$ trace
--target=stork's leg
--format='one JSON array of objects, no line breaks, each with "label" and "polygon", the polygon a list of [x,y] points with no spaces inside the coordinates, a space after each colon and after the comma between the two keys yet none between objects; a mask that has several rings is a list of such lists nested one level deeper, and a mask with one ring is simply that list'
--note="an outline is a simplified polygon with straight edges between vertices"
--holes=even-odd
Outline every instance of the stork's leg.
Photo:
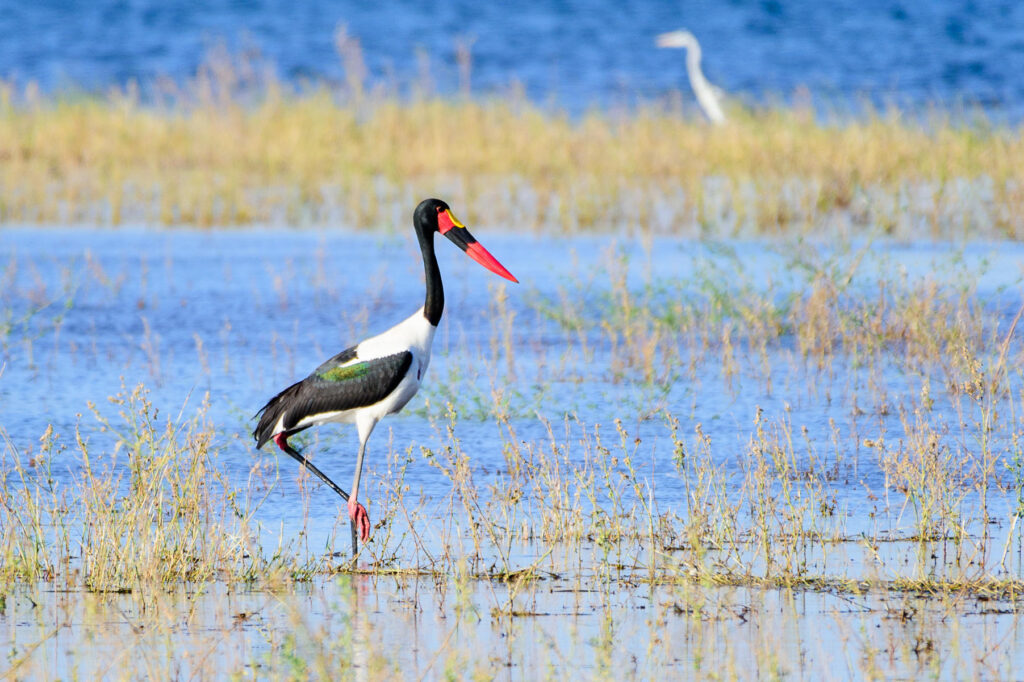
[{"label": "stork's leg", "polygon": [[361,540],[365,543],[369,539],[370,529],[369,517],[363,505],[358,502],[358,497],[361,474],[365,452],[367,442],[377,422],[376,418],[363,416],[357,418],[356,424],[360,444],[356,464],[352,492],[348,502],[348,508],[351,521],[353,556],[357,553],[357,540]]},{"label": "stork's leg", "polygon": [[364,506],[358,502],[358,494],[366,443],[361,438],[357,459],[351,496],[348,501],[348,508],[351,524],[353,557],[358,549],[357,539],[365,542],[369,539],[370,527],[369,518]]},{"label": "stork's leg", "polygon": [[347,502],[351,497],[338,486],[309,461],[287,443],[287,434],[282,432],[276,435],[273,440],[278,447],[287,454],[295,459],[302,465],[319,478]]}]

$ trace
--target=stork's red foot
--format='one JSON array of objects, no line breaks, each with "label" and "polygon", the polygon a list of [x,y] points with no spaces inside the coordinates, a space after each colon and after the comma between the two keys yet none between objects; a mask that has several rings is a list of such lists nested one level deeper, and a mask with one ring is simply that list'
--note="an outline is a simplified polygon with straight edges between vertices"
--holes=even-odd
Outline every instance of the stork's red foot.
[{"label": "stork's red foot", "polygon": [[355,524],[361,541],[365,543],[369,539],[370,531],[370,524],[368,514],[364,506],[356,501],[355,498],[350,498],[348,502],[348,512],[350,518]]}]

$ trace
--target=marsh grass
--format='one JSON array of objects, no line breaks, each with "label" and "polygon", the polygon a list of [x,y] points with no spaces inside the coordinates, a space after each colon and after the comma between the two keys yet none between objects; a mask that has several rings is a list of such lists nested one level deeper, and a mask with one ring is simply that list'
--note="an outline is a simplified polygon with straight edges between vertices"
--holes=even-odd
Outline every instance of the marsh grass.
[{"label": "marsh grass", "polygon": [[[657,583],[696,580],[717,584],[903,590],[1020,592],[1021,580],[999,573],[990,539],[969,531],[979,520],[963,517],[968,471],[976,489],[978,472],[952,455],[928,428],[909,422],[899,451],[879,447],[888,490],[901,493],[916,512],[915,531],[905,544],[955,549],[940,573],[893,566],[874,578],[865,578],[866,563],[896,528],[881,528],[868,538],[851,531],[836,501],[835,472],[845,466],[803,445],[787,416],[771,421],[759,410],[745,451],[724,457],[697,424],[691,438],[682,437],[678,418],[664,414],[680,479],[658,495],[646,469],[650,450],[618,420],[611,433],[567,415],[559,426],[546,422],[547,438],[524,441],[510,420],[500,422],[506,469],[481,481],[460,441],[457,411],[450,405],[436,426],[440,448],[421,447],[420,456],[451,482],[448,497],[427,507],[405,484],[406,469],[416,461],[412,449],[391,452],[386,475],[381,475],[375,539],[363,549],[359,572],[444,576],[459,574],[516,585],[549,574]],[[264,475],[256,465],[245,488],[219,465],[202,407],[194,416],[162,420],[141,387],[111,398],[120,411],[116,422],[96,412],[101,431],[113,437],[113,451],[101,457],[81,435],[70,448],[49,428],[30,458],[8,449],[4,473],[2,541],[5,583],[45,581],[97,591],[128,591],[166,583],[251,582],[272,586],[353,567],[332,554],[280,536],[275,548],[253,518],[261,502],[252,478]],[[831,554],[862,557],[843,572],[835,574]],[[53,468],[74,464],[74,475],[54,477]]]},{"label": "marsh grass", "polygon": [[205,417],[207,404],[192,409],[185,405],[175,417],[167,418],[150,402],[146,389],[140,385],[111,397],[110,403],[118,413],[113,419],[97,406],[92,408],[98,427],[88,439],[77,428],[70,443],[49,427],[32,453],[20,452],[5,438],[0,516],[3,579],[5,583],[47,581],[66,588],[82,588],[99,592],[146,591],[163,584],[253,581],[268,584],[293,581],[317,571],[317,560],[306,561],[290,539],[281,538],[278,545],[251,520],[262,501],[252,483],[241,487],[218,462],[213,429]]},{"label": "marsh grass", "polygon": [[[402,97],[390,88],[367,89],[359,76],[341,85],[314,84],[296,89],[277,81],[269,68],[217,53],[188,84],[156,83],[144,102],[135,86],[103,95],[40,95],[36,88],[0,85],[0,221],[8,223],[219,225],[259,223],[344,224],[355,229],[404,225],[404,212],[394,212],[423,196],[443,195],[458,205],[468,221],[518,230],[618,230],[712,236],[819,233],[823,228],[843,234],[890,234],[920,238],[996,237],[1016,239],[1022,234],[1024,145],[1019,129],[989,125],[979,115],[961,123],[939,113],[917,116],[895,110],[820,117],[801,109],[735,110],[728,127],[715,129],[656,102],[618,113],[592,111],[577,118],[533,104],[513,90],[505,96],[443,98],[426,89]],[[353,73],[362,73],[357,43],[340,52]]]}]

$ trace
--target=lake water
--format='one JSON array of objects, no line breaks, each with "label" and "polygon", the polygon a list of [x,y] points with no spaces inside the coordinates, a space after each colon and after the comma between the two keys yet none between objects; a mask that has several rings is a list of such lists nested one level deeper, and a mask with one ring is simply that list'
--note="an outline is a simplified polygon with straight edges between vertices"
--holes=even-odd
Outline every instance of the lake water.
[{"label": "lake water", "polygon": [[768,96],[790,97],[805,86],[820,105],[855,109],[863,98],[914,107],[935,103],[954,110],[964,103],[981,105],[996,119],[1020,120],[1024,104],[1024,5],[1012,1],[978,2],[951,0],[919,3],[893,1],[755,2],[534,2],[523,4],[452,2],[373,3],[265,0],[257,2],[220,1],[207,3],[103,0],[86,4],[57,0],[37,3],[0,2],[0,77],[39,82],[46,89],[102,90],[134,80],[146,85],[160,75],[181,81],[191,76],[212,47],[224,44],[232,53],[265,56],[287,82],[345,80],[334,42],[334,30],[342,23],[363,48],[369,82],[406,90],[417,84],[423,59],[428,60],[434,89],[448,93],[458,91],[457,45],[468,45],[472,55],[472,89],[476,94],[503,92],[513,82],[522,84],[531,98],[580,112],[589,106],[627,105],[680,89],[688,91],[682,51],[654,49],[656,33],[686,26],[704,47],[704,68],[710,80],[733,95],[756,103]]}]

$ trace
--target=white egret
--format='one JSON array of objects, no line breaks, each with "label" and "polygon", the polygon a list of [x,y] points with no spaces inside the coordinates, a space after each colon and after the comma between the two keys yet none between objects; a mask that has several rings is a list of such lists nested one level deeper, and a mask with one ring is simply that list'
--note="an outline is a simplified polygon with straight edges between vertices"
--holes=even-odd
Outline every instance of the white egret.
[{"label": "white egret", "polygon": [[682,48],[687,50],[687,70],[692,89],[703,111],[710,121],[716,125],[723,125],[727,120],[719,102],[720,90],[708,82],[701,69],[701,48],[695,36],[687,30],[677,30],[660,34],[656,38],[657,46],[663,48]]}]

